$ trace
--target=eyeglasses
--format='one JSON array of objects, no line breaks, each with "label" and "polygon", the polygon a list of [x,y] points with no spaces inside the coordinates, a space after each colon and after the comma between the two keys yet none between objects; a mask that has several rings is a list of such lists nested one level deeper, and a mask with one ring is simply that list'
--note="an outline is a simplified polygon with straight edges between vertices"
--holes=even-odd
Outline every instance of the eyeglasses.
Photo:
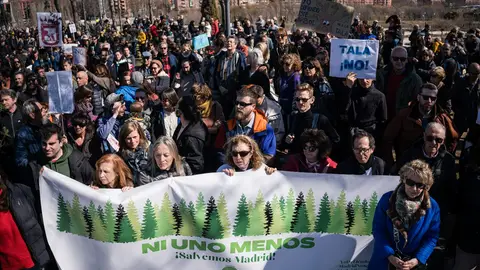
[{"label": "eyeglasses", "polygon": [[437,97],[434,97],[426,95],[421,95],[422,99],[426,101],[430,99],[432,101],[436,101]]},{"label": "eyeglasses", "polygon": [[392,55],[392,60],[396,62],[399,61],[404,62],[408,59],[405,57],[393,57]]},{"label": "eyeglasses", "polygon": [[317,150],[318,148],[319,147],[309,145],[305,145],[303,148],[304,151],[313,152]]},{"label": "eyeglasses", "polygon": [[249,154],[250,154],[251,151],[232,151],[231,154],[232,152],[232,157],[236,157],[240,156],[241,157],[245,157]]},{"label": "eyeglasses", "polygon": [[305,103],[309,101],[311,98],[297,98],[299,97],[295,98],[296,103],[297,102],[301,102]]},{"label": "eyeglasses", "polygon": [[371,148],[354,148],[353,151],[354,151],[361,154],[363,153],[367,153]]},{"label": "eyeglasses", "polygon": [[235,105],[237,106],[244,107],[242,108],[249,106],[253,104],[254,103],[247,103],[239,101],[235,101]]},{"label": "eyeglasses", "polygon": [[444,138],[440,138],[429,135],[425,137],[426,141],[430,142],[439,143],[437,144],[442,144],[444,142]]},{"label": "eyeglasses", "polygon": [[417,187],[417,189],[425,189],[426,185],[422,183],[418,183],[408,178],[405,178],[405,184],[411,187]]}]

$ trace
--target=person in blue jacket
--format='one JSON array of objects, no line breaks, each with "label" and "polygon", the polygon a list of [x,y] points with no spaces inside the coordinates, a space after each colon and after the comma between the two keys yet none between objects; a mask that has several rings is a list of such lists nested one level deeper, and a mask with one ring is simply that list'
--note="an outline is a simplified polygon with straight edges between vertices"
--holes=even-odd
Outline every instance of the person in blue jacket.
[{"label": "person in blue jacket", "polygon": [[436,201],[429,196],[429,190],[433,183],[433,176],[428,164],[420,160],[413,160],[402,167],[399,172],[400,178],[400,183],[394,191],[384,194],[380,200],[375,211],[373,223],[373,235],[375,240],[373,253],[368,266],[369,270],[406,269],[424,269],[427,261],[436,246],[440,230],[440,209]]}]

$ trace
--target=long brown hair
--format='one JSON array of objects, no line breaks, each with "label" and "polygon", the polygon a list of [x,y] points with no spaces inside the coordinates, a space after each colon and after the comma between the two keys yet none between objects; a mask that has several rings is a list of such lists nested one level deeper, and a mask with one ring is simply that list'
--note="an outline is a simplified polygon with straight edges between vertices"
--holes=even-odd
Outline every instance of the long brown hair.
[{"label": "long brown hair", "polygon": [[243,143],[249,146],[251,152],[252,150],[252,155],[250,160],[250,164],[253,170],[257,170],[262,166],[264,162],[264,158],[262,153],[259,148],[257,143],[253,139],[248,136],[244,135],[238,135],[231,138],[227,143],[225,147],[226,155],[226,163],[231,166],[236,168],[236,166],[233,160],[232,153],[233,146],[240,144],[238,143]]},{"label": "long brown hair", "polygon": [[133,179],[131,171],[122,158],[115,154],[106,154],[101,157],[95,164],[96,169],[96,173],[94,181],[94,185],[100,187],[105,187],[101,182],[98,174],[100,165],[104,163],[110,162],[114,165],[114,169],[117,175],[116,181],[113,188],[122,188],[128,186],[133,187]]}]

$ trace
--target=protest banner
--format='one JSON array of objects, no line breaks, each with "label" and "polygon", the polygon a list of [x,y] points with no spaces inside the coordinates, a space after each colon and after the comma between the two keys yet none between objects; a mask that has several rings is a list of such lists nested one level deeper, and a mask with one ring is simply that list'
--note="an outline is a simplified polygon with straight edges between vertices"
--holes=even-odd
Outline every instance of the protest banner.
[{"label": "protest banner", "polygon": [[194,50],[198,50],[206,47],[210,45],[209,40],[207,34],[203,34],[193,37],[193,42],[192,40]]},{"label": "protest banner", "polygon": [[47,72],[46,76],[48,84],[49,108],[49,113],[71,113],[74,111],[73,88],[72,75],[71,71],[56,71],[54,72]]},{"label": "protest banner", "polygon": [[39,37],[39,47],[62,47],[63,42],[62,37],[62,20],[61,13],[37,12],[37,21]]},{"label": "protest banner", "polygon": [[346,78],[347,74],[354,72],[357,76],[355,77],[362,79],[376,79],[376,73],[379,50],[379,44],[378,40],[365,40],[343,39],[331,39],[330,66],[330,76],[335,77]]},{"label": "protest banner", "polygon": [[69,25],[69,30],[71,34],[73,34],[77,32],[76,27],[77,26],[73,23],[72,23],[70,24]]},{"label": "protest banner", "polygon": [[73,56],[73,61],[75,65],[79,65],[86,66],[87,64],[87,53],[86,48],[82,47],[76,47],[76,46],[72,48]]},{"label": "protest banner", "polygon": [[41,173],[40,183],[41,203],[47,238],[60,268],[71,270],[106,269],[298,269],[306,270],[313,269],[331,270],[342,269],[366,270],[373,249],[372,222],[377,203],[383,194],[394,189],[398,183],[398,177],[388,176],[359,176],[278,172],[268,176],[261,170],[253,172],[237,173],[232,177],[219,173],[171,178],[138,187],[127,192],[111,189],[95,190],[46,168]]},{"label": "protest banner", "polygon": [[334,1],[320,0],[302,0],[298,15],[296,22],[296,27],[302,29],[318,32],[325,34],[329,33],[336,37],[345,38],[349,36],[351,24],[353,19],[354,11],[353,7],[343,5]]}]

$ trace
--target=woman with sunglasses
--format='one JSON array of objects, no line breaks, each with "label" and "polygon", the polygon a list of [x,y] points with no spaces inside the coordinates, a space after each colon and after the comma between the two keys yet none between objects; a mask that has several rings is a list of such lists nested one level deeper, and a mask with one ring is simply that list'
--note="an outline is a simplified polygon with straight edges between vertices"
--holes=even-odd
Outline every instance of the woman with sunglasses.
[{"label": "woman with sunglasses", "polygon": [[299,172],[322,173],[329,173],[336,169],[337,165],[329,156],[332,148],[332,144],[329,138],[323,130],[313,129],[307,129],[300,135],[300,145],[302,149],[302,152],[290,156],[287,160],[282,169],[286,171]]},{"label": "woman with sunglasses", "polygon": [[375,240],[373,252],[368,268],[370,270],[387,269],[426,269],[426,264],[436,245],[440,230],[440,209],[436,201],[429,196],[429,191],[434,181],[431,169],[427,163],[419,160],[414,160],[404,165],[400,170],[400,182],[396,189],[383,195],[376,208],[373,221],[373,235]]},{"label": "woman with sunglasses", "polygon": [[238,135],[231,138],[227,143],[225,147],[225,154],[226,152],[225,161],[227,162],[218,168],[217,172],[223,172],[229,176],[233,176],[235,172],[242,172],[251,170],[254,171],[260,171],[264,170],[269,175],[276,171],[276,168],[272,168],[265,165],[265,161],[262,153],[259,148],[257,144],[253,139],[248,136],[244,135]]}]

